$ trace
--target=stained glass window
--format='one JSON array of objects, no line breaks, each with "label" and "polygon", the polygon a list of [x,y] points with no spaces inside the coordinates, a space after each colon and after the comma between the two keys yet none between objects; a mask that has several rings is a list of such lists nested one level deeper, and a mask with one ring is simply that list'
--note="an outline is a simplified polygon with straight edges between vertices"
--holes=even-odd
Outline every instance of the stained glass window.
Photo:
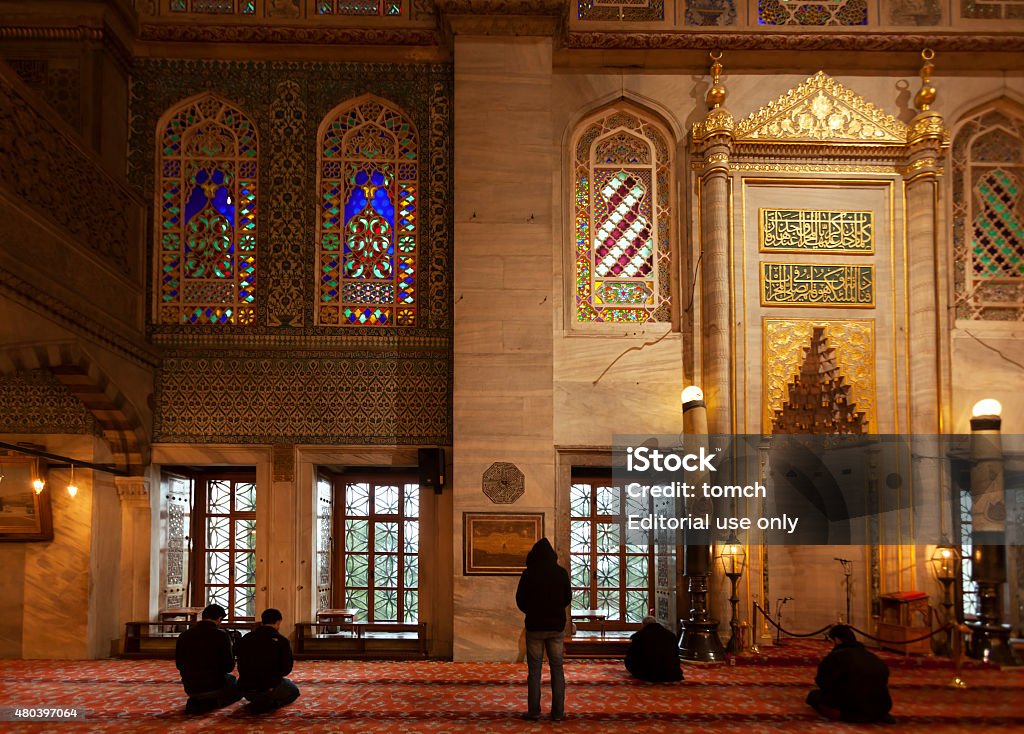
[{"label": "stained glass window", "polygon": [[234,106],[212,95],[203,95],[172,110],[161,122],[157,177],[160,212],[156,235],[158,258],[158,324],[251,324],[255,321],[258,169],[256,130],[248,118]]},{"label": "stained glass window", "polygon": [[[626,545],[624,521],[631,514],[648,514],[642,507],[619,507],[624,493],[607,479],[575,478],[570,488],[570,573],[573,609],[606,609],[608,621],[639,623],[652,609],[654,597],[653,545]],[[626,502],[636,502],[627,497]]]},{"label": "stained glass window", "polygon": [[411,326],[416,324],[417,302],[419,175],[417,133],[407,115],[383,100],[369,97],[342,105],[330,113],[321,128],[318,167],[319,212],[318,217],[318,292],[317,323],[322,325]]},{"label": "stained glass window", "polygon": [[953,143],[953,238],[957,318],[964,319],[1016,321],[1024,320],[1024,111],[1007,103],[999,103],[971,117],[958,130]]},{"label": "stained glass window", "polygon": [[671,259],[670,239],[672,190],[672,157],[665,129],[628,108],[614,108],[581,125],[575,140],[575,260],[576,320],[580,322],[623,322],[670,321]]},{"label": "stained glass window", "polygon": [[206,480],[199,500],[204,532],[200,542],[203,550],[202,581],[202,605],[219,604],[227,610],[229,621],[255,619],[255,578],[256,520],[255,515],[256,487],[253,481],[212,476]]},{"label": "stained glass window", "polygon": [[343,607],[357,610],[356,621],[414,623],[418,621],[419,555],[419,486],[411,482],[366,480],[345,482],[343,486],[343,512],[340,521],[342,535],[340,572]]}]

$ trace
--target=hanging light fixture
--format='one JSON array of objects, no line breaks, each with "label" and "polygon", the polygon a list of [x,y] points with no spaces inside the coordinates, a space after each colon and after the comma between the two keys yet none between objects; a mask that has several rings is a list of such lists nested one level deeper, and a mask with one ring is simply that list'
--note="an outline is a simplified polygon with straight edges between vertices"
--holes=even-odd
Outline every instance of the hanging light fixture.
[{"label": "hanging light fixture", "polygon": [[41,476],[39,472],[39,465],[38,460],[33,463],[32,475],[33,474],[32,486],[35,494],[40,495],[45,486],[45,481]]},{"label": "hanging light fixture", "polygon": [[67,489],[68,494],[73,498],[77,495],[78,489],[74,479],[74,466],[72,463],[71,468],[70,483],[68,484]]}]

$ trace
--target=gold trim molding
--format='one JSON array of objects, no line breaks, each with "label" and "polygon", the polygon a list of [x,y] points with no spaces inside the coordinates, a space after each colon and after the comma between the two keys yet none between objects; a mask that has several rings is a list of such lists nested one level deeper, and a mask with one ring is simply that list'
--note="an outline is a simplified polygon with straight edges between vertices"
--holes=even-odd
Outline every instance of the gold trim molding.
[{"label": "gold trim molding", "polygon": [[871,104],[820,70],[812,77],[735,125],[734,137],[738,141],[843,141],[874,144],[883,143],[905,145],[908,138],[908,130],[905,124]]},{"label": "gold trim molding", "polygon": [[762,353],[763,369],[762,433],[770,433],[775,410],[783,408],[787,395],[787,387],[793,376],[798,374],[804,357],[803,348],[809,345],[815,327],[825,327],[825,335],[835,352],[837,366],[851,387],[850,396],[858,411],[864,411],[868,433],[877,433],[877,408],[875,366],[875,325],[873,320],[780,319],[764,318],[762,331],[763,337]]}]

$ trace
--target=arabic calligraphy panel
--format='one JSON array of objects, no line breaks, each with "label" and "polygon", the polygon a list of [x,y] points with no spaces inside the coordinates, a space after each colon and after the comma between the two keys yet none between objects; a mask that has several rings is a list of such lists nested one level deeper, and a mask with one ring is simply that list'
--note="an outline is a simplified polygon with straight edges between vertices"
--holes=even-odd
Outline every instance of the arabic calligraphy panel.
[{"label": "arabic calligraphy panel", "polygon": [[817,251],[859,253],[872,253],[874,249],[874,220],[872,211],[856,211],[760,208],[758,220],[760,251]]},{"label": "arabic calligraphy panel", "polygon": [[795,306],[874,307],[874,265],[817,264],[761,262],[761,306]]}]

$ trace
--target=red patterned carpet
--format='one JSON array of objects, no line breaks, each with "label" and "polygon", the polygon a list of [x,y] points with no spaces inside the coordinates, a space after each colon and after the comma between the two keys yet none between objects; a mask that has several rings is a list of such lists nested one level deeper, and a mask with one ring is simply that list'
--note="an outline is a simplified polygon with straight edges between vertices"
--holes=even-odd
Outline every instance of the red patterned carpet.
[{"label": "red patterned carpet", "polygon": [[946,686],[953,676],[950,667],[937,659],[925,664],[891,655],[895,726],[839,725],[819,719],[803,702],[814,675],[813,660],[828,649],[824,642],[801,643],[773,663],[771,657],[734,666],[687,665],[683,684],[648,684],[630,679],[618,661],[567,662],[567,719],[560,723],[519,721],[525,706],[525,664],[499,663],[299,661],[292,676],[303,692],[297,703],[264,717],[249,716],[238,704],[196,719],[182,713],[183,696],[173,664],[167,661],[38,661],[0,660],[0,707],[77,706],[87,710],[87,721],[70,723],[0,723],[2,732],[532,732],[553,731],[578,732],[678,732],[682,726],[705,732],[849,732],[876,729],[938,733],[1024,731],[1024,670],[971,667],[963,672],[970,688],[957,691]]}]

